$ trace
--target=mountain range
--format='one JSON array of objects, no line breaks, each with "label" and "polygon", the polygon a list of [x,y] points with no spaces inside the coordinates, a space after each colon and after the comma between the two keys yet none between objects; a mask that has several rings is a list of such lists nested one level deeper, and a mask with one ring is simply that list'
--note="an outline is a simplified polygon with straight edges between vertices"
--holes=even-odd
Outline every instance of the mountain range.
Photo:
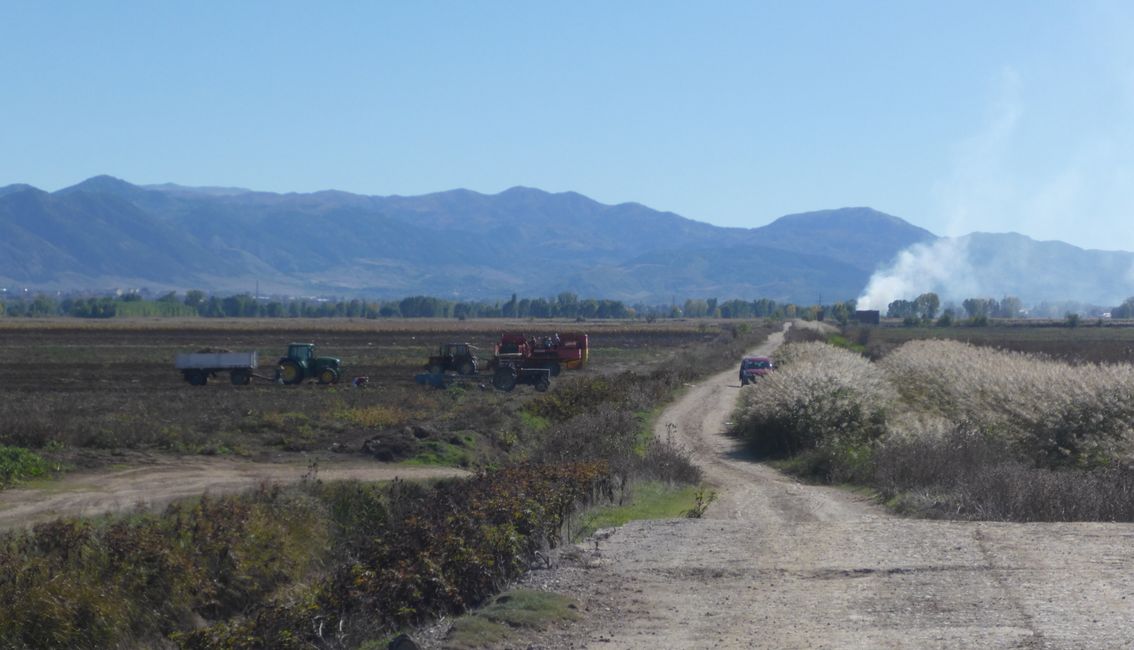
[{"label": "mountain range", "polygon": [[[632,302],[667,302],[691,297],[762,298],[807,303],[858,297],[873,273],[913,245],[931,246],[941,238],[899,218],[863,206],[786,215],[765,226],[750,229],[718,227],[633,203],[605,205],[574,192],[554,193],[518,186],[491,196],[461,189],[419,196],[367,196],[335,191],[278,194],[226,187],[193,188],[172,184],[142,186],[100,175],[51,194],[27,185],[0,186],[0,286],[54,289],[148,288],[155,291],[197,289],[220,292],[250,292],[258,285],[263,293],[391,298],[419,294],[459,299],[553,296],[562,291]],[[982,235],[979,245],[993,251],[1003,249],[1021,261],[1013,271],[1023,279],[1012,288],[1022,299],[1076,299],[1087,301],[1122,296],[1127,283],[1114,288],[1116,267],[1134,268],[1134,254],[1082,250],[1068,245],[1034,241],[1019,235]],[[1064,295],[1048,273],[1045,288],[1027,285],[1037,266],[1050,269],[1066,265],[1077,276]]]}]

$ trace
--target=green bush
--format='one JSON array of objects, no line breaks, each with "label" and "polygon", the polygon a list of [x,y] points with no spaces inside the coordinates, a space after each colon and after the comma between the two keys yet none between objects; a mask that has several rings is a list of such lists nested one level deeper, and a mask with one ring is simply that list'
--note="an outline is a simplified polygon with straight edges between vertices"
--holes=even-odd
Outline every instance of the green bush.
[{"label": "green bush", "polygon": [[24,448],[0,445],[0,488],[7,487],[22,480],[43,476],[52,470],[50,463],[37,454]]}]

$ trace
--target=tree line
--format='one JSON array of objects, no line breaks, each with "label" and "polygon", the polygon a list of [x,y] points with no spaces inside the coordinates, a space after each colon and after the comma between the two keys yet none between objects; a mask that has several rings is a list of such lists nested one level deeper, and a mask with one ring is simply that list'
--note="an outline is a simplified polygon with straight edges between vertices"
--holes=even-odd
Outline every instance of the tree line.
[{"label": "tree line", "polygon": [[628,304],[618,300],[583,298],[572,292],[562,292],[551,298],[522,298],[513,293],[507,301],[460,301],[420,295],[391,300],[296,298],[292,299],[259,298],[249,293],[220,296],[193,289],[182,296],[173,291],[149,300],[138,293],[113,296],[60,298],[45,294],[0,300],[0,316],[31,317],[69,316],[81,318],[107,318],[135,316],[229,318],[450,318],[463,319],[476,318],[649,319],[685,317],[735,319],[760,318],[822,318],[828,313],[841,322],[853,314],[853,302],[824,307],[818,305],[806,307],[767,299],[746,300],[691,299],[666,305]]},{"label": "tree line", "polygon": [[[513,293],[508,301],[460,301],[420,295],[391,300],[296,298],[291,299],[259,298],[249,293],[220,296],[190,289],[182,296],[173,291],[152,299],[135,292],[119,296],[62,297],[40,294],[0,299],[0,316],[23,317],[71,316],[80,318],[153,317],[260,318],[513,318],[606,319],[710,318],[731,319],[770,318],[800,318],[812,320],[829,320],[844,324],[853,319],[856,308],[854,300],[825,305],[801,305],[764,298],[753,300],[688,299],[666,305],[633,304],[607,299],[583,298],[568,291],[551,298],[521,298]],[[884,315],[913,324],[936,320],[946,326],[967,316],[970,322],[981,323],[990,318],[1018,318],[1026,315],[1022,301],[1015,297],[965,299],[959,306],[944,307],[937,293],[927,292],[911,300],[898,299],[890,302]],[[1076,312],[1074,303],[1041,304],[1032,308],[1032,316],[1048,316]],[[1134,318],[1134,296],[1108,312],[1116,319]]]},{"label": "tree line", "polygon": [[1127,298],[1120,306],[1109,308],[1072,302],[1041,302],[1027,309],[1019,297],[1007,296],[999,299],[991,298],[969,298],[962,301],[959,306],[953,305],[943,308],[937,294],[930,292],[919,295],[914,300],[902,299],[894,300],[887,305],[886,317],[902,319],[910,325],[928,322],[937,319],[938,324],[949,325],[964,318],[971,324],[983,324],[992,318],[1010,319],[1019,318],[1065,318],[1076,321],[1080,316],[1103,317],[1108,316],[1115,319],[1134,319],[1134,297]]}]

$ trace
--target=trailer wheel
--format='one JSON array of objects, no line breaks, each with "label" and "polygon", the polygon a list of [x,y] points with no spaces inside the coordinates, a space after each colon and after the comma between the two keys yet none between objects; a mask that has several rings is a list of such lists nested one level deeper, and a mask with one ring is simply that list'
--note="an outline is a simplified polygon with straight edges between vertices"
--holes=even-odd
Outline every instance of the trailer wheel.
[{"label": "trailer wheel", "polygon": [[430,374],[437,375],[441,375],[444,371],[444,367],[438,363],[430,365],[429,370]]},{"label": "trailer wheel", "polygon": [[241,386],[242,385],[248,385],[251,381],[251,373],[245,370],[235,370],[230,372],[230,380],[233,385]]},{"label": "trailer wheel", "polygon": [[193,371],[186,374],[186,378],[191,385],[198,386],[202,386],[207,385],[208,379],[208,373],[204,371]]},{"label": "trailer wheel", "polygon": [[325,368],[318,374],[318,382],[325,385],[330,384],[335,384],[338,380],[338,373],[332,368]]},{"label": "trailer wheel", "polygon": [[537,392],[545,392],[549,389],[550,385],[550,380],[545,377],[537,381],[534,387]]},{"label": "trailer wheel", "polygon": [[279,375],[284,384],[294,385],[302,382],[304,375],[302,367],[296,361],[289,359],[285,359],[280,362]]},{"label": "trailer wheel", "polygon": [[460,365],[458,370],[459,374],[468,376],[476,373],[476,368],[475,364],[470,361],[466,361]]}]

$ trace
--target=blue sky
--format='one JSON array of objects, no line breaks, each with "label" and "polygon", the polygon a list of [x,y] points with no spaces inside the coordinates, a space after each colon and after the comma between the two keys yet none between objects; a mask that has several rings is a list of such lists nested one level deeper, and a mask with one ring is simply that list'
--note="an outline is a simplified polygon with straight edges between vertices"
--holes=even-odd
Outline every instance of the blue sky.
[{"label": "blue sky", "polygon": [[418,194],[461,187],[491,194],[515,185],[577,191],[606,203],[634,201],[719,225],[755,227],[791,212],[867,204],[944,235],[1012,231],[1093,248],[1134,249],[1134,2],[1094,2],[507,2],[1,2],[0,185],[23,181],[51,191],[103,172],[137,183],[240,186],[271,191],[338,189],[367,194]]}]

